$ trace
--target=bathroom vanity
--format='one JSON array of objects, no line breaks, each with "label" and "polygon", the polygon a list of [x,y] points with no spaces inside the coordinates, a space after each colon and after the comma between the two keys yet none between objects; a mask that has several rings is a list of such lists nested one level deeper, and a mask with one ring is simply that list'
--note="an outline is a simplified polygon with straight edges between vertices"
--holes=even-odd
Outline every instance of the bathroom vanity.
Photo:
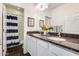
[{"label": "bathroom vanity", "polygon": [[77,44],[67,41],[67,38],[61,38],[56,36],[52,36],[48,37],[38,34],[32,34],[34,33],[31,34],[31,33],[26,36],[28,38],[26,39],[27,51],[33,56],[78,56],[79,54],[79,53],[74,50],[78,50],[78,48],[79,44]]}]

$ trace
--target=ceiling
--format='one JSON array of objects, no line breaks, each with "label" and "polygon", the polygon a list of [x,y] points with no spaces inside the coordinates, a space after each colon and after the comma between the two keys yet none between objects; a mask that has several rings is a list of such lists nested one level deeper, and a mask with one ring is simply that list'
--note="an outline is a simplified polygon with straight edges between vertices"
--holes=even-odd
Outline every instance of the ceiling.
[{"label": "ceiling", "polygon": [[[48,3],[48,9],[54,9],[64,4],[65,3]],[[32,3],[32,5],[36,6],[38,3]]]},{"label": "ceiling", "polygon": [[54,9],[64,4],[65,3],[51,3],[47,6],[49,7],[47,8]]}]

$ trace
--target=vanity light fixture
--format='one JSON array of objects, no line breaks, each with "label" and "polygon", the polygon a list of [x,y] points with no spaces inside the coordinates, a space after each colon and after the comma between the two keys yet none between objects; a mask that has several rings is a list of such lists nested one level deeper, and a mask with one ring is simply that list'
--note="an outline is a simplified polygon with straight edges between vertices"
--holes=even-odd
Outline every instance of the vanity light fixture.
[{"label": "vanity light fixture", "polygon": [[36,5],[36,8],[41,11],[42,11],[48,8],[48,3],[40,3]]}]

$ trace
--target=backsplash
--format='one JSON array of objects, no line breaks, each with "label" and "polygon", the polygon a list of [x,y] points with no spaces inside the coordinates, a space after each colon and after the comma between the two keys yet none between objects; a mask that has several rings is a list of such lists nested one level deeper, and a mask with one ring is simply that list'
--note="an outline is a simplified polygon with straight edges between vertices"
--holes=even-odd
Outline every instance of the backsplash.
[{"label": "backsplash", "polygon": [[75,34],[65,33],[61,33],[62,38],[63,37],[67,37],[79,39],[79,34]]},{"label": "backsplash", "polygon": [[[61,33],[61,37],[67,37],[72,38],[79,39],[79,34],[75,34],[65,33]],[[50,35],[53,35],[58,36],[58,33],[53,32],[49,32]]]}]

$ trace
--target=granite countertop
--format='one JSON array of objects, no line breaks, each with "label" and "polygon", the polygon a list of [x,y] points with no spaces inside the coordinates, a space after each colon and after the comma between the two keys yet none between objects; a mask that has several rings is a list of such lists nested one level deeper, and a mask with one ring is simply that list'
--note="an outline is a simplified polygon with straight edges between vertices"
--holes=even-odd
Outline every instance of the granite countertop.
[{"label": "granite countertop", "polygon": [[[51,37],[54,37],[66,39],[66,41],[60,41],[49,39],[45,36],[39,35],[41,34],[37,34],[31,33],[33,34],[29,33],[31,34],[27,34],[33,37],[35,37],[42,40],[47,41],[54,44],[64,47],[73,51],[77,52],[79,55],[79,39],[70,38],[66,37],[59,37],[51,35],[53,36]],[[47,36],[50,37],[52,36]]]}]

